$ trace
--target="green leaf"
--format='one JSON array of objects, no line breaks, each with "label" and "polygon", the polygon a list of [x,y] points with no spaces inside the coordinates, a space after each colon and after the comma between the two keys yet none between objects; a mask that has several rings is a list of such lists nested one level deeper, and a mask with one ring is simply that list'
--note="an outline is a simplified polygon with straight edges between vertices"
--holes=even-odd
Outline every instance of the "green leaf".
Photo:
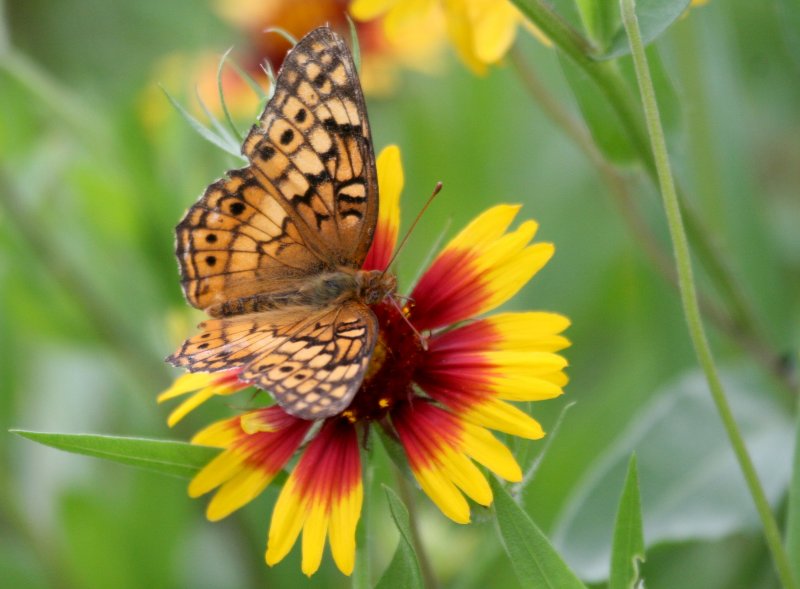
[{"label": "green leaf", "polygon": [[400,473],[410,481],[415,481],[413,474],[410,469],[405,451],[400,443],[389,433],[382,427],[373,429],[378,432],[378,437],[387,455]]},{"label": "green leaf", "polygon": [[795,436],[794,455],[791,484],[789,494],[787,522],[786,544],[789,560],[793,565],[793,571],[795,579],[800,580],[800,413],[798,413],[798,417],[795,428]]},{"label": "green leaf", "polygon": [[543,587],[557,589],[585,588],[584,584],[569,568],[554,547],[521,507],[516,503],[495,477],[490,477],[494,499],[494,510],[499,533],[514,570],[522,586],[532,588]]},{"label": "green leaf", "polygon": [[205,126],[193,116],[175,99],[163,88],[162,88],[167,98],[173,106],[197,133],[202,137],[211,143],[230,154],[240,159],[243,159],[241,154],[239,145],[216,133]]},{"label": "green leaf", "polygon": [[618,2],[607,0],[576,0],[576,4],[579,10],[580,16],[586,30],[603,52],[607,49],[612,39],[621,26],[621,21]]},{"label": "green leaf", "polygon": [[[588,77],[584,70],[575,65],[571,60],[562,54],[558,53],[561,68],[574,95],[585,122],[598,148],[612,161],[619,163],[627,163],[636,159],[637,153],[631,142],[623,124],[616,112],[607,101],[606,96],[592,79]],[[613,66],[617,64],[607,64]]]},{"label": "green leaf", "polygon": [[218,94],[223,113],[230,129],[241,144],[244,140],[244,138],[236,126],[232,118],[226,102],[224,89],[223,88],[223,73],[225,64],[234,46],[231,46],[222,56],[219,63],[217,71],[217,86]]},{"label": "green leaf", "polygon": [[194,445],[185,442],[88,434],[71,434],[36,432],[21,430],[10,430],[11,432],[42,444],[68,452],[106,459],[151,471],[187,479],[192,477],[204,466],[219,453],[219,449]]},{"label": "green leaf", "polygon": [[357,31],[356,26],[350,16],[345,14],[348,24],[351,37],[351,51],[355,67],[357,72],[361,72],[361,57],[360,44]]},{"label": "green leaf", "polygon": [[[638,0],[635,6],[644,45],[648,45],[655,40],[686,11],[690,4],[690,0]],[[610,59],[631,53],[626,33],[619,20],[618,27],[610,43],[608,50],[598,59]],[[612,0],[601,0],[601,3],[619,4]]]},{"label": "green leaf", "polygon": [[638,476],[635,454],[631,454],[622,495],[620,500],[613,536],[609,585],[609,589],[635,589],[640,579],[639,564],[645,560],[645,549]]},{"label": "green leaf", "polygon": [[400,499],[394,491],[384,485],[386,495],[392,517],[400,533],[397,549],[390,563],[376,586],[376,589],[390,589],[423,588],[423,583],[416,553],[413,545],[408,511]]},{"label": "green leaf", "polygon": [[[574,486],[554,527],[553,541],[573,569],[586,581],[600,582],[608,578],[610,557],[608,530],[612,527],[619,482],[625,475],[628,458],[633,450],[651,475],[641,481],[641,493],[647,546],[666,541],[678,542],[720,538],[737,531],[759,529],[759,520],[700,370],[693,370],[665,386],[653,399],[631,418],[630,424],[594,462],[594,466]],[[793,425],[784,408],[777,404],[766,379],[746,372],[728,370],[722,376],[735,414],[769,500],[774,505],[781,499],[788,485],[791,458],[786,450],[793,442]]]}]

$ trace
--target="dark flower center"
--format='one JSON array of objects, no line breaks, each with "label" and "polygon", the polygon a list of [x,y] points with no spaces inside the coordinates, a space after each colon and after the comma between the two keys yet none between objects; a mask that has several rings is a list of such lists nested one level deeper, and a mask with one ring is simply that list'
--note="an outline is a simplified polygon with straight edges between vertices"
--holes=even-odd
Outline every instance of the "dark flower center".
[{"label": "dark flower center", "polygon": [[415,371],[422,361],[424,350],[418,334],[392,301],[386,300],[371,307],[378,319],[379,325],[379,338],[362,385],[348,408],[343,414],[351,422],[382,419],[396,402],[408,400],[413,393],[412,382]]}]

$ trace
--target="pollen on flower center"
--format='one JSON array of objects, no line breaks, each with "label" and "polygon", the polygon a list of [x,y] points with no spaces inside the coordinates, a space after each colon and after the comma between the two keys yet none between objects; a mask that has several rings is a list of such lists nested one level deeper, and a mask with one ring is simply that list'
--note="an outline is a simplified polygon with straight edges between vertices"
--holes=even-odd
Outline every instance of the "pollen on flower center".
[{"label": "pollen on flower center", "polygon": [[379,339],[367,370],[366,376],[362,385],[348,409],[344,412],[344,416],[352,422],[364,420],[380,420],[398,401],[407,400],[412,394],[412,382],[414,373],[423,360],[423,345],[418,334],[411,326],[395,305],[387,300],[380,304],[372,307],[378,319],[379,325]]}]

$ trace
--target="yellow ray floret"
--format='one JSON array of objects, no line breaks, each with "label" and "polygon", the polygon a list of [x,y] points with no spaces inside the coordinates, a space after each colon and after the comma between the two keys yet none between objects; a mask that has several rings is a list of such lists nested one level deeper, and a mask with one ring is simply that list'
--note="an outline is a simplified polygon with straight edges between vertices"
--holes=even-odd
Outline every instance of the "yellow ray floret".
[{"label": "yellow ray floret", "polygon": [[486,429],[467,423],[462,423],[463,430],[461,438],[461,444],[463,451],[473,459],[507,481],[516,482],[522,480],[522,473],[518,464],[508,448],[499,441]]},{"label": "yellow ray floret", "polygon": [[485,247],[502,236],[513,221],[520,208],[519,205],[504,205],[495,206],[485,211],[472,221],[449,242],[440,255],[442,255],[451,250],[473,250],[480,251]]},{"label": "yellow ray floret", "polygon": [[559,334],[568,328],[571,322],[565,317],[556,313],[540,312],[514,312],[510,313],[500,313],[484,320],[495,329],[501,337],[499,341],[493,344],[494,349],[513,350],[518,349],[536,351],[555,352],[570,346],[569,340]]},{"label": "yellow ray floret", "polygon": [[518,408],[495,397],[487,397],[459,414],[461,418],[474,424],[520,437],[531,439],[539,439],[545,436],[543,428],[536,420]]}]

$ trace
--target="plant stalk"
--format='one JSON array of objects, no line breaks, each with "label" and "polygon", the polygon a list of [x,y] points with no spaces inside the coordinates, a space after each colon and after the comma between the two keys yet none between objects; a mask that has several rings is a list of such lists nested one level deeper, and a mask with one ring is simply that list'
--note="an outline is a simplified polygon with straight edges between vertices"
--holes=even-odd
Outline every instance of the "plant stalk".
[{"label": "plant stalk", "polygon": [[[647,127],[635,97],[613,61],[596,59],[596,48],[542,0],[513,0],[516,6],[562,51],[567,55],[597,84],[618,116],[623,127],[636,151],[645,170],[654,182],[658,183],[658,172],[649,144]],[[754,311],[738,286],[731,267],[725,260],[718,246],[705,228],[698,214],[687,203],[686,198],[678,198],[689,236],[694,245],[698,258],[728,303],[735,330],[744,333],[759,333],[759,322]],[[782,375],[781,381],[787,382],[791,380],[787,375]],[[772,371],[780,370],[777,362]]]},{"label": "plant stalk", "polygon": [[429,558],[422,542],[418,524],[418,515],[411,485],[405,475],[401,472],[397,472],[396,479],[400,496],[408,510],[409,516],[411,537],[420,567],[421,572],[426,589],[436,589],[438,584]]},{"label": "plant stalk", "polygon": [[690,252],[670,163],[654,89],[634,7],[634,0],[620,0],[623,22],[629,38],[655,164],[674,251],[684,311],[690,334],[699,362],[704,372],[714,401],[727,433],[761,520],[766,540],[783,587],[787,589],[796,589],[788,557],[782,545],[779,530],[725,394],[702,323],[691,263]]}]

